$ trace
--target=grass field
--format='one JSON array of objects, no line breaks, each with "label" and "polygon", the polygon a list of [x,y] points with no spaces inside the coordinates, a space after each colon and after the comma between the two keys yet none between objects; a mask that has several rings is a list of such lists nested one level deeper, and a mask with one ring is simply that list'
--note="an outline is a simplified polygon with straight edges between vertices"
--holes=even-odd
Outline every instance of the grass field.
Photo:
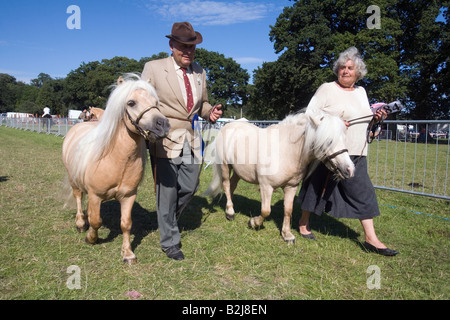
[{"label": "grass field", "polygon": [[258,232],[247,227],[248,218],[259,214],[259,195],[257,186],[240,182],[235,197],[236,219],[230,222],[224,218],[224,197],[213,201],[199,196],[206,189],[211,176],[210,167],[202,173],[200,190],[180,218],[183,249],[187,259],[173,262],[160,249],[151,172],[147,171],[133,210],[132,246],[139,263],[130,266],[121,263],[120,250],[122,242],[119,207],[115,199],[102,204],[103,227],[99,231],[100,242],[95,245],[87,245],[84,240],[85,235],[76,232],[74,208],[63,209],[62,182],[66,174],[61,159],[62,138],[4,127],[0,127],[0,300],[36,299],[81,300],[89,299],[112,300],[128,300],[130,292],[138,292],[139,300],[251,300],[356,299],[446,300],[450,298],[449,274],[450,270],[449,255],[450,217],[449,202],[441,200],[389,191],[377,190],[381,213],[374,221],[379,238],[392,248],[399,250],[400,254],[394,257],[385,257],[363,251],[360,246],[363,236],[359,221],[334,218],[325,214],[321,217],[312,217],[312,228],[318,241],[311,241],[301,238],[298,232],[300,209],[296,204],[293,220],[294,233],[297,237],[295,245],[286,245],[280,236],[283,208],[281,190],[274,194],[272,215]]}]

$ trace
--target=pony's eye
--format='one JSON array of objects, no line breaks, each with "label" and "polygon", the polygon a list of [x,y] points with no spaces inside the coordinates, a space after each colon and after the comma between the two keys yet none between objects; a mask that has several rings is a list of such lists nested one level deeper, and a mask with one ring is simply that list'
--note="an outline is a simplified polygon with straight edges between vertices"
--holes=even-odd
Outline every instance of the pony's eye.
[{"label": "pony's eye", "polygon": [[130,107],[134,107],[136,104],[137,103],[133,100],[129,100],[127,103],[128,106]]}]

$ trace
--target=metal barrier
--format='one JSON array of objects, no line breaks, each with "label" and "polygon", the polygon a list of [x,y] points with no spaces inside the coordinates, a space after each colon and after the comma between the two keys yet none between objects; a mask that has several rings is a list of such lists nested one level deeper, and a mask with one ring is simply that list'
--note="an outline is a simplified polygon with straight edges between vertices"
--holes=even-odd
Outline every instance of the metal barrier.
[{"label": "metal barrier", "polygon": [[0,117],[0,125],[13,128],[32,131],[40,133],[52,134],[58,136],[65,136],[71,127],[77,123],[83,121],[78,119],[58,118],[14,118]]},{"label": "metal barrier", "polygon": [[395,121],[385,120],[382,133],[369,145],[368,160],[369,174],[375,187],[382,189],[397,191],[445,199],[450,199],[450,178],[449,174],[450,148],[449,130],[450,120],[438,120],[434,121],[424,120],[407,120]]},{"label": "metal barrier", "polygon": [[[375,188],[397,191],[450,200],[450,174],[449,170],[450,154],[450,143],[449,134],[450,120],[435,121],[419,120],[414,121],[406,120],[397,121],[385,120],[381,134],[369,145],[368,158],[369,175]],[[72,126],[81,121],[77,119],[57,118],[50,119],[36,118],[27,119],[15,118],[8,118],[2,117],[0,121],[0,125],[15,128],[60,136],[64,136]],[[260,127],[265,127],[279,122],[277,121],[249,121]],[[213,128],[220,129],[225,123],[219,121]]]}]

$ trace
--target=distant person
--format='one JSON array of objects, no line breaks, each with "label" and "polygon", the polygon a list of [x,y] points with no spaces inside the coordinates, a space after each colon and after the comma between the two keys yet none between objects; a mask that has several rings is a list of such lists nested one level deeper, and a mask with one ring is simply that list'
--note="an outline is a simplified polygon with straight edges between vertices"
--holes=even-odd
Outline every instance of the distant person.
[{"label": "distant person", "polygon": [[178,224],[178,218],[182,210],[190,200],[198,187],[197,182],[199,175],[199,163],[201,159],[201,144],[200,137],[194,135],[192,123],[195,114],[212,123],[217,121],[222,114],[221,105],[213,107],[208,101],[208,97],[205,70],[194,62],[196,45],[201,43],[203,39],[201,34],[193,29],[189,22],[173,23],[171,34],[166,36],[169,40],[169,46],[172,54],[169,58],[154,60],[146,63],[142,73],[142,79],[150,82],[155,88],[160,100],[160,110],[169,120],[171,128],[168,137],[150,146],[152,165],[156,170],[157,215],[160,234],[160,242],[162,249],[170,259],[183,260],[185,256],[181,250],[181,239]]},{"label": "distant person", "polygon": [[51,112],[49,107],[47,105],[45,108],[44,106],[43,112],[44,112],[42,116],[43,120],[43,128],[47,127],[47,132],[50,132],[50,130],[52,122],[52,117],[50,113]]},{"label": "distant person", "polygon": [[[366,66],[356,47],[352,47],[341,53],[334,65],[333,71],[337,77],[336,81],[322,84],[311,99],[307,108],[318,108],[329,113],[342,116],[348,128],[346,143],[350,157],[355,164],[355,176],[346,180],[336,180],[329,176],[331,172],[321,163],[316,169],[302,184],[298,199],[302,203],[302,215],[299,224],[300,234],[305,238],[315,240],[314,234],[310,232],[309,219],[311,211],[320,216],[324,210],[336,218],[348,218],[359,219],[365,234],[365,241],[362,246],[368,251],[387,256],[393,256],[399,253],[385,246],[378,238],[375,232],[373,218],[381,214],[380,213],[374,188],[368,174],[366,158],[367,154],[366,131],[372,115],[366,91],[363,87],[354,85],[367,74]],[[387,116],[385,110],[379,110],[372,117],[379,121]],[[367,116],[367,121],[360,121],[350,124],[349,120]]]},{"label": "distant person", "polygon": [[50,109],[48,106],[44,107],[43,112],[43,113],[42,117],[45,118],[51,118],[50,111]]}]

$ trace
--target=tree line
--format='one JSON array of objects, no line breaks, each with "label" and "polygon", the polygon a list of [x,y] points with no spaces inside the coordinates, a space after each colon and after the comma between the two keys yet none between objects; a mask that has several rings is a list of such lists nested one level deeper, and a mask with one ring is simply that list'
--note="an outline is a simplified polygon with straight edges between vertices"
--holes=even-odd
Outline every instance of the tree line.
[{"label": "tree line", "polygon": [[[265,62],[253,72],[253,83],[249,83],[250,74],[233,60],[219,53],[200,48],[196,52],[196,61],[207,71],[209,96],[211,104],[222,103],[225,107],[225,116],[239,116],[241,111],[246,118],[262,120],[281,119],[288,114],[306,107],[314,92],[322,83],[335,80],[331,67],[338,54],[351,46],[357,47],[365,60],[369,73],[359,84],[365,87],[371,102],[401,100],[407,108],[401,117],[411,119],[449,119],[450,77],[448,67],[450,52],[450,39],[448,1],[400,0],[377,0],[379,27],[371,28],[368,22],[372,15],[366,11],[374,1],[350,0],[292,0],[293,4],[285,8],[271,28],[269,36],[279,57],[275,62]],[[84,106],[104,107],[110,92],[110,87],[121,74],[129,72],[141,72],[146,61],[167,57],[167,53],[162,52],[149,57],[143,57],[139,61],[125,57],[118,57],[85,63],[62,79],[53,79],[48,74],[42,73],[28,85],[7,74],[0,74],[0,112],[12,111],[41,114],[44,106],[50,106],[53,114],[67,115],[69,109],[80,109]]]}]

